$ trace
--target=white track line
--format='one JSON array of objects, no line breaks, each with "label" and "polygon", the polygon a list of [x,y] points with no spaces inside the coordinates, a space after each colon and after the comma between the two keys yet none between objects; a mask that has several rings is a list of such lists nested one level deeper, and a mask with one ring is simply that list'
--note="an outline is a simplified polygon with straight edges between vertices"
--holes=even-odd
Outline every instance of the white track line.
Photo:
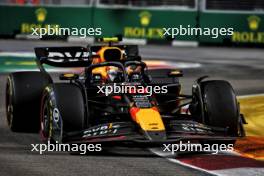
[{"label": "white track line", "polygon": [[237,97],[242,99],[245,98],[249,98],[259,96],[264,96],[264,93],[259,93],[261,94],[255,94],[245,95],[239,96]]},{"label": "white track line", "polygon": [[0,56],[11,57],[17,57],[30,58],[35,57],[35,53],[31,52],[0,52]]},{"label": "white track line", "polygon": [[243,168],[224,169],[220,170],[215,170],[214,173],[218,174],[216,175],[227,176],[263,176],[264,174],[264,169],[262,168],[243,167]]},{"label": "white track line", "polygon": [[165,157],[169,155],[164,153],[166,152],[162,152],[152,148],[148,149],[153,153],[168,160],[169,161],[183,166],[191,168],[197,170],[207,173],[214,175],[218,175],[217,174],[208,170],[203,169],[189,164],[184,163],[176,159],[170,158]]},{"label": "white track line", "polygon": [[[188,164],[174,158],[170,158],[173,156],[175,157],[178,155],[166,154],[166,152],[163,152],[154,148],[150,148],[149,150],[153,153],[161,157],[162,157],[171,162],[177,164],[194,169],[200,171],[210,174],[218,176],[231,176],[229,175],[236,176],[242,176],[240,175],[247,176],[260,176],[264,175],[264,168],[247,167],[235,168],[227,169],[209,170],[204,169],[190,164]],[[233,155],[239,155],[239,154],[233,151],[229,152],[221,152],[222,154]]]}]

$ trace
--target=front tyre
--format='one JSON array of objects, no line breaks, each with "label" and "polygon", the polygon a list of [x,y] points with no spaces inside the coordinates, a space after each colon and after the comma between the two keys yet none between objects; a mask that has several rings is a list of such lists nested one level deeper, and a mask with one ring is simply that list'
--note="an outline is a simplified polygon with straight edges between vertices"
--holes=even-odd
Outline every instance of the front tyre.
[{"label": "front tyre", "polygon": [[[210,81],[207,81],[201,82],[201,89],[202,97],[204,108],[204,121],[206,125],[225,128],[227,129],[227,135],[235,137],[238,136],[239,118],[240,113],[239,110],[239,106],[237,101],[236,96],[232,87],[227,81],[219,80],[214,80]],[[210,142],[221,143],[235,143],[235,140],[232,140],[228,141],[212,141]]]},{"label": "front tyre", "polygon": [[46,87],[46,88],[43,94],[41,105],[41,115],[40,119],[41,127],[40,133],[43,141],[46,142],[49,140],[54,141],[62,140],[62,137],[64,133],[75,131],[80,131],[84,129],[85,125],[85,107],[84,98],[81,90],[78,86],[74,84],[64,83],[57,83]]},{"label": "front tyre", "polygon": [[227,81],[222,81],[218,80],[220,81],[206,81],[201,83],[204,105],[205,117],[205,121],[208,125],[221,127],[226,128],[228,128],[228,135],[235,136],[237,136],[238,132],[239,120],[239,110],[238,103],[236,97],[236,96],[232,87]]}]

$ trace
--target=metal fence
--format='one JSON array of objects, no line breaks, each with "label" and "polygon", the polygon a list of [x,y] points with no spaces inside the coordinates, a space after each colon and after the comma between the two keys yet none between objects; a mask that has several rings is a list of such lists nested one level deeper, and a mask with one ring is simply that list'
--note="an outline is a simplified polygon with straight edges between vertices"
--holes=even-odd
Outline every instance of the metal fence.
[{"label": "metal fence", "polygon": [[74,6],[78,5],[79,6],[87,6],[93,4],[100,7],[122,7],[129,8],[133,7],[146,8],[163,8],[161,9],[168,8],[190,9],[195,9],[198,0],[146,0],[0,0],[0,4],[15,5],[55,5],[66,6],[70,5]]},{"label": "metal fence", "polygon": [[206,10],[215,10],[232,11],[263,11],[264,9],[264,0],[206,0],[205,7]]},{"label": "metal fence", "polygon": [[195,0],[164,0],[160,1],[154,0],[100,0],[99,3],[107,5],[120,5],[135,6],[146,7],[153,6],[157,7],[158,6],[185,6],[190,8],[194,8],[195,6]]},{"label": "metal fence", "polygon": [[0,0],[0,4],[7,5],[60,5],[64,6],[71,5],[71,6],[82,5],[84,6],[91,5],[91,4],[93,0]]},{"label": "metal fence", "polygon": [[114,7],[119,8],[117,7],[126,8],[163,8],[161,9],[167,8],[172,9],[170,8],[183,9],[195,9],[199,5],[203,10],[230,11],[264,11],[264,0],[0,0],[0,4],[17,5],[49,5],[72,6],[87,6],[93,4],[100,7]]}]

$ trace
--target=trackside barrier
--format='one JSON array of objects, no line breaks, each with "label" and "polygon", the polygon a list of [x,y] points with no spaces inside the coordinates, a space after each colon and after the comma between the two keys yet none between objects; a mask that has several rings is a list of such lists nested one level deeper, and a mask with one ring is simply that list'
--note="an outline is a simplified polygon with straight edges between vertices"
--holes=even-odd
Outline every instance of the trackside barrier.
[{"label": "trackside barrier", "polygon": [[[26,6],[4,5],[0,5],[0,36],[15,36],[20,39],[40,39],[36,36],[31,36],[32,28],[47,28],[47,26],[65,28],[102,28],[102,36],[109,36],[122,35],[125,39],[124,43],[137,43],[141,44],[158,43],[167,43],[176,46],[196,46],[199,44],[215,44],[219,45],[244,44],[264,45],[264,12],[239,12],[229,11],[225,12],[221,11],[195,8],[191,9],[162,9],[140,8],[125,8],[99,7],[90,5],[82,7],[56,6]],[[162,35],[164,31],[163,28],[178,27],[180,25],[185,26],[207,28],[234,28],[234,32],[232,36],[220,36],[217,38],[212,38],[212,36],[177,36],[174,40],[168,39]],[[88,42],[94,42],[93,36],[83,39],[73,36],[65,36],[58,39],[65,39],[72,42],[77,42],[81,41]]]}]

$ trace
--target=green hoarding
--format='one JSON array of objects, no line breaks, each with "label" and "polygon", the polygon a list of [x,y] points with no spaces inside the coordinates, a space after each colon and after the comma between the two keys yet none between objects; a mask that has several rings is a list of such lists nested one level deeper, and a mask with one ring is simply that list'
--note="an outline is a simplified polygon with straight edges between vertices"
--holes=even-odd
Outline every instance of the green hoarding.
[{"label": "green hoarding", "polygon": [[[135,38],[158,39],[164,39],[163,32],[163,28],[176,27],[180,25],[190,25],[195,28],[196,22],[197,11],[186,11],[164,10],[150,10],[128,9],[116,9],[96,8],[94,15],[94,23],[95,27],[101,27],[104,35],[109,36],[120,34],[127,38]],[[176,39],[179,40],[196,40],[195,36],[182,36]]]},{"label": "green hoarding", "polygon": [[18,33],[22,33],[23,34],[32,32],[31,28],[40,27],[47,27],[47,25],[63,27],[70,27],[68,28],[77,27],[79,28],[84,27],[88,28],[92,26],[92,8],[80,8],[62,7],[64,8],[56,7],[49,7],[15,6],[0,6],[0,22],[1,20],[0,34],[5,35],[10,35]]},{"label": "green hoarding", "polygon": [[[47,27],[47,25],[72,28],[91,27],[101,27],[103,36],[111,36],[120,34],[128,38],[163,39],[163,27],[175,27],[182,24],[194,26],[196,25],[196,21],[197,11],[156,10],[123,9],[119,9],[87,7],[42,7],[20,6],[0,6],[0,15],[1,23],[0,34],[9,35],[20,33],[21,34],[30,33],[32,32],[31,28],[42,27]],[[185,37],[187,36],[183,36],[176,39],[179,40],[196,40],[196,36]]]},{"label": "green hoarding", "polygon": [[219,28],[223,27],[228,28],[230,27],[234,29],[234,32],[232,36],[221,36],[215,39],[213,39],[209,36],[200,36],[199,38],[199,42],[204,43],[225,43],[248,44],[256,44],[263,45],[264,43],[264,14],[256,13],[237,13],[239,12],[234,13],[228,12],[224,13],[216,12],[203,12],[200,16],[200,27],[205,28],[203,27],[215,28],[215,27]]},{"label": "green hoarding", "polygon": [[140,38],[147,39],[164,40],[163,32],[163,28],[176,28],[181,25],[184,27],[190,25],[190,27],[213,28],[234,28],[234,36],[220,36],[217,38],[212,38],[212,36],[186,36],[177,36],[175,40],[186,41],[198,41],[199,43],[220,44],[230,43],[247,44],[255,44],[264,45],[264,13],[249,13],[221,11],[218,12],[210,11],[158,9],[124,8],[105,8],[93,6],[79,7],[40,6],[14,6],[0,5],[0,35],[28,34],[32,32],[31,28],[53,26],[72,28],[95,28],[99,27],[102,28],[102,36],[112,36],[120,34],[127,38]]}]

